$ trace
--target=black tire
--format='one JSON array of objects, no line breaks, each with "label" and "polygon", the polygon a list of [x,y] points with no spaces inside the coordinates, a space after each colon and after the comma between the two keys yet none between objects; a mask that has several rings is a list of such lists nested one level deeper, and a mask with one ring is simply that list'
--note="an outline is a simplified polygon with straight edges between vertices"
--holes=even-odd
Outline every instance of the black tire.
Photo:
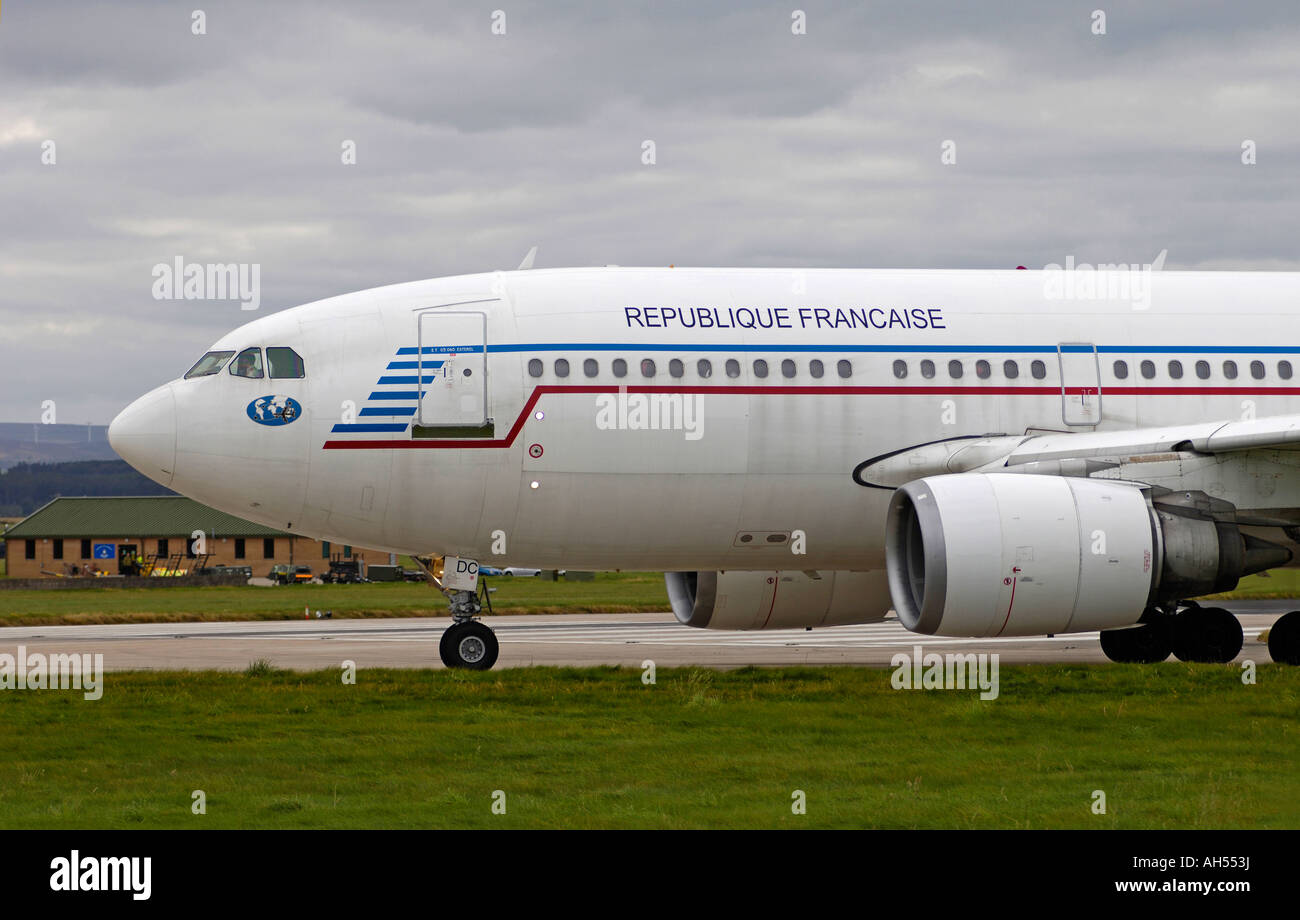
[{"label": "black tire", "polygon": [[1162,618],[1131,628],[1100,631],[1101,649],[1111,661],[1123,663],[1156,663],[1166,660],[1171,652],[1172,642],[1168,625]]},{"label": "black tire", "polygon": [[1175,617],[1173,628],[1173,653],[1180,661],[1191,662],[1226,663],[1235,659],[1242,649],[1244,637],[1240,622],[1231,612],[1224,608],[1188,608]]},{"label": "black tire", "polygon": [[440,657],[447,668],[460,668],[474,670],[488,670],[495,664],[499,653],[499,643],[492,629],[477,621],[469,621],[464,623],[454,624],[445,631],[440,641]]},{"label": "black tire", "polygon": [[1272,661],[1292,665],[1300,665],[1300,610],[1286,613],[1276,621],[1269,630],[1268,648]]}]

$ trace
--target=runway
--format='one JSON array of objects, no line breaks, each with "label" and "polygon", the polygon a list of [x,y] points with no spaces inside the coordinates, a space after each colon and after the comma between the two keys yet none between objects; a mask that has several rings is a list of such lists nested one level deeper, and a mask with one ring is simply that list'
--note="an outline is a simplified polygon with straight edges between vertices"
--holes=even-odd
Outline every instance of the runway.
[{"label": "runway", "polygon": [[[619,665],[639,668],[647,659],[660,667],[691,665],[728,668],[749,665],[846,665],[886,667],[894,654],[920,644],[925,652],[999,653],[1002,664],[1054,662],[1077,663],[1105,662],[1096,632],[1011,639],[952,639],[917,636],[893,619],[870,625],[738,633],[694,629],[677,624],[670,613],[487,617],[484,621],[495,629],[502,647],[497,667]],[[437,644],[449,618],[405,618],[21,627],[0,627],[0,653],[14,654],[19,644],[29,653],[102,653],[105,670],[212,669],[241,670],[257,659],[268,659],[277,667],[303,670],[339,667],[348,659],[358,667],[441,668]],[[1258,635],[1283,613],[1300,606],[1296,601],[1239,601],[1226,604],[1242,621],[1246,641],[1238,660],[1270,661]]]}]

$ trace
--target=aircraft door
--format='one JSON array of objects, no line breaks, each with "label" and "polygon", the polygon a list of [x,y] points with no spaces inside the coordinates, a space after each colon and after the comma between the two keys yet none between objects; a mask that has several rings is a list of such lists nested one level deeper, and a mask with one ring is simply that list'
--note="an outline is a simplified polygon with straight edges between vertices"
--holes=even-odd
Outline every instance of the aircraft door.
[{"label": "aircraft door", "polygon": [[432,310],[418,315],[418,349],[416,377],[419,395],[418,425],[428,428],[483,428],[489,424],[486,349],[487,316],[485,312]]},{"label": "aircraft door", "polygon": [[1063,422],[1069,426],[1095,426],[1101,422],[1101,403],[1102,397],[1099,360],[1095,345],[1088,343],[1060,343],[1058,347],[1061,381]]}]

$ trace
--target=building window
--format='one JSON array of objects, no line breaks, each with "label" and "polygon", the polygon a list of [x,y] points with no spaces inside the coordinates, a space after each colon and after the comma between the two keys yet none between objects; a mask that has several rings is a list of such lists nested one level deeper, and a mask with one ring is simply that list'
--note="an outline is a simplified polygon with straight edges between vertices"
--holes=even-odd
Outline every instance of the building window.
[{"label": "building window", "polygon": [[330,543],[327,541],[322,541],[321,545],[322,555],[322,559],[330,559]]},{"label": "building window", "polygon": [[563,358],[557,358],[554,363],[554,370],[557,377],[562,378],[567,378],[570,372],[570,368],[568,360]]},{"label": "building window", "polygon": [[697,372],[700,377],[706,379],[711,377],[712,371],[711,362],[707,359],[700,359],[697,363]]},{"label": "building window", "polygon": [[54,559],[59,560],[63,559],[64,555],[63,550],[63,538],[55,538],[52,542],[52,555]]},{"label": "building window", "polygon": [[351,558],[352,554],[352,547],[349,545],[345,545],[343,548],[343,558]]},{"label": "building window", "polygon": [[92,558],[92,553],[91,540],[87,539],[81,539],[81,557],[83,560]]},{"label": "building window", "polygon": [[157,555],[164,558],[169,556],[169,539],[159,539],[157,542]]},{"label": "building window", "polygon": [[927,379],[931,379],[935,377],[936,371],[934,361],[927,359],[921,361],[920,365],[920,369],[922,377]]},{"label": "building window", "polygon": [[538,358],[533,358],[528,361],[528,372],[531,377],[536,378],[541,378],[544,368],[542,360]]},{"label": "building window", "polygon": [[1043,380],[1046,376],[1046,364],[1041,360],[1035,360],[1031,362],[1031,374],[1034,379]]},{"label": "building window", "polygon": [[186,556],[192,559],[198,557],[195,549],[196,541],[193,537],[187,539],[186,544]]},{"label": "building window", "polygon": [[810,375],[816,379],[821,379],[824,375],[824,363],[819,359],[812,359],[809,364]]},{"label": "building window", "polygon": [[234,558],[243,560],[245,557],[246,547],[245,538],[235,538],[234,545]]},{"label": "building window", "polygon": [[1140,371],[1143,378],[1149,380],[1155,378],[1156,370],[1154,362],[1150,360],[1143,360],[1140,365]]},{"label": "building window", "polygon": [[24,546],[25,554],[25,559],[30,560],[34,560],[36,557],[36,543],[34,539],[27,539]]},{"label": "building window", "polygon": [[1210,378],[1211,370],[1208,361],[1202,360],[1198,360],[1195,364],[1195,371],[1198,378],[1204,380]]},{"label": "building window", "polygon": [[902,360],[895,360],[892,367],[894,375],[896,379],[903,379],[907,378],[908,368],[906,361]]},{"label": "building window", "polygon": [[583,366],[584,375],[588,378],[593,378],[597,376],[599,372],[599,365],[597,360],[593,358],[584,359]]},{"label": "building window", "polygon": [[273,559],[275,556],[275,542],[274,538],[263,538],[263,559]]}]

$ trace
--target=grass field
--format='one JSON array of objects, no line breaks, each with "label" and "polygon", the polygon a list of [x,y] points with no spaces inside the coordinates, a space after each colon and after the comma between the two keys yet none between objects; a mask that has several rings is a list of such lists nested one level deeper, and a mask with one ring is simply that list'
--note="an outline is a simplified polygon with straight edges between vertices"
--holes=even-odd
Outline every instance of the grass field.
[{"label": "grass field", "polygon": [[[446,600],[426,583],[375,583],[354,585],[321,585],[148,588],[144,589],[100,588],[68,590],[0,590],[0,625],[26,625],[278,619],[302,617],[304,608],[332,610],[335,617],[390,617],[446,614]],[[656,611],[667,609],[667,597],[661,573],[598,573],[591,582],[554,582],[534,577],[492,577],[494,614],[513,614]]]},{"label": "grass field", "polygon": [[[655,686],[644,686],[636,670],[360,671],[355,686],[341,684],[339,673],[116,673],[108,675],[102,700],[87,703],[76,692],[8,691],[0,731],[0,826],[5,828],[632,827],[973,827],[1032,828],[1299,827],[1300,669],[1261,665],[1258,685],[1242,685],[1237,668],[1169,663],[1156,666],[1026,666],[1001,669],[1001,697],[988,703],[964,692],[894,691],[886,669],[661,670]],[[791,814],[793,790],[807,794],[807,815]],[[206,793],[207,814],[191,814],[192,791]],[[1091,813],[1094,789],[1106,793],[1107,814]],[[491,813],[495,790],[505,792],[506,815]]]}]

